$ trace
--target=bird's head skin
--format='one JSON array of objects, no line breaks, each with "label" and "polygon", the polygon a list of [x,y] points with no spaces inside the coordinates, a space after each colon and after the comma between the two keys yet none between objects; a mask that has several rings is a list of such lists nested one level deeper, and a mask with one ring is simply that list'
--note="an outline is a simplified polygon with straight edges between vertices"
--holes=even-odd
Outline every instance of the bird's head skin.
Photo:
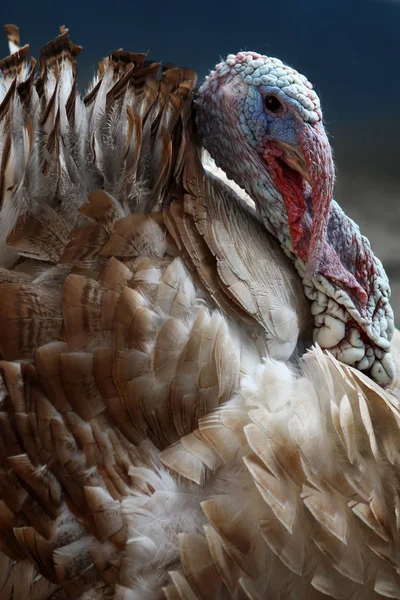
[{"label": "bird's head skin", "polygon": [[381,263],[374,255],[367,240],[361,234],[356,224],[345,215],[333,198],[334,168],[330,145],[323,124],[319,98],[306,78],[278,60],[249,51],[229,56],[211,72],[199,90],[196,100],[197,131],[204,146],[222,169],[252,197],[267,229],[277,237],[285,251],[293,260],[302,279],[306,295],[312,301],[311,310],[314,320],[314,340],[344,362],[367,372],[382,385],[387,385],[393,378],[393,365],[390,353],[390,343],[394,328],[393,312],[390,306],[390,287]]},{"label": "bird's head skin", "polygon": [[[197,102],[199,132],[205,146],[210,152],[219,166],[247,190],[256,202],[259,198],[243,168],[243,163],[248,164],[249,154],[256,163],[255,153],[263,163],[257,165],[268,177],[263,184],[281,193],[291,238],[288,242],[295,253],[307,263],[310,275],[317,271],[322,255],[322,244],[326,231],[334,181],[334,168],[330,146],[323,125],[319,99],[312,86],[303,75],[282,63],[279,59],[262,56],[254,52],[241,52],[236,55],[230,55],[212,71],[200,90]],[[306,214],[307,185],[311,186],[311,210]]]}]

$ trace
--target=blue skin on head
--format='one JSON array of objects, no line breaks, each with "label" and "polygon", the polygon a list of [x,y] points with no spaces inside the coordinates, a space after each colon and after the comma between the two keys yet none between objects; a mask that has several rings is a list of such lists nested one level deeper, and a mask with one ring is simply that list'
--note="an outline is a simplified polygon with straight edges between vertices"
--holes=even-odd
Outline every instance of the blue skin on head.
[{"label": "blue skin on head", "polygon": [[[265,140],[274,140],[278,142],[284,142],[293,146],[299,146],[298,138],[296,131],[299,125],[299,121],[303,123],[301,118],[296,109],[297,101],[287,96],[280,88],[268,86],[255,86],[249,85],[247,95],[243,107],[243,111],[240,119],[243,131],[251,145],[262,153],[265,148]],[[267,96],[275,96],[281,103],[282,109],[278,115],[270,114],[266,108],[264,103]]]}]

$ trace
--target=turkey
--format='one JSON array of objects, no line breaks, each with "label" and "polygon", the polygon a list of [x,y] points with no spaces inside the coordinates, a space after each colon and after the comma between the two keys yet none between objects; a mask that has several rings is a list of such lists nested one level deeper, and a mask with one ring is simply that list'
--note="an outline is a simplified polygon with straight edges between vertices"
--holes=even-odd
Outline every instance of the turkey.
[{"label": "turkey", "polygon": [[[99,62],[98,73],[83,100],[77,90],[76,58],[82,49],[71,42],[66,28],[41,51],[38,70],[27,46],[20,47],[18,28],[7,25],[11,55],[0,62],[0,599],[156,600],[243,599],[400,598],[400,380],[400,334],[395,330],[388,281],[382,266],[358,228],[332,199],[334,168],[318,98],[307,79],[277,59],[241,51],[217,65],[197,91],[194,71],[148,61],[147,55],[119,50]],[[204,157],[204,147],[216,162]]]}]

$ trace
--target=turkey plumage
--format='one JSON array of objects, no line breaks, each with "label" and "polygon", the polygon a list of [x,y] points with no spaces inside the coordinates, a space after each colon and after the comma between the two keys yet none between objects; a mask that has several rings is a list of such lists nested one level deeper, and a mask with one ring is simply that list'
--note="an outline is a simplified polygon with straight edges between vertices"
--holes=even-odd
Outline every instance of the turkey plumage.
[{"label": "turkey plumage", "polygon": [[[390,358],[392,319],[386,275],[353,223],[344,221],[356,240],[356,270],[332,237],[332,223],[342,215],[337,205],[329,212],[333,168],[326,147],[317,97],[306,80],[277,61],[249,53],[228,57],[200,89],[193,107],[196,78],[194,71],[147,61],[147,55],[118,51],[99,63],[98,75],[83,100],[76,89],[76,58],[81,49],[70,42],[66,28],[41,51],[38,79],[27,46],[20,48],[17,28],[7,26],[12,54],[0,63],[0,203],[0,599],[209,599],[280,598],[284,599],[400,597],[399,559],[400,529],[399,463],[400,385]],[[293,118],[285,103],[291,76],[311,92],[292,101],[305,108],[300,117],[315,131],[325,162],[303,160],[297,144],[282,138],[273,153],[263,137],[241,156],[238,136],[258,136],[256,69],[264,69],[278,92],[263,91],[269,107]],[[240,156],[258,165],[256,152],[263,155],[274,190],[275,216],[266,212],[270,191],[263,181],[242,182]],[[246,189],[259,212],[220,178],[204,169],[199,134],[220,165]],[[228,122],[221,120],[221,103],[232,120],[231,98],[239,102],[244,84],[251,100],[240,131],[220,144]],[[342,261],[342,287],[335,287],[327,260],[335,252]],[[359,370],[339,362],[333,353],[366,371],[389,389],[383,389]],[[399,365],[400,343],[396,331],[393,346],[394,363]],[[286,225],[276,211],[283,203],[289,210]],[[332,350],[309,346],[313,335]],[[288,194],[279,195],[281,180],[290,182]],[[334,221],[314,223],[320,212]],[[304,193],[303,205],[294,185],[299,182]],[[365,294],[368,310],[354,299]],[[341,321],[346,335],[339,339],[337,321]],[[326,162],[329,167],[321,185],[317,185]]]}]

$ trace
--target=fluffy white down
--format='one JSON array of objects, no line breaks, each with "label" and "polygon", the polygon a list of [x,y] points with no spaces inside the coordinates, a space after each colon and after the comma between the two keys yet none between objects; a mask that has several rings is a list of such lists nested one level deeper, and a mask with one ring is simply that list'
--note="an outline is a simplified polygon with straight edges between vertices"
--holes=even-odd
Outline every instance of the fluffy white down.
[{"label": "fluffy white down", "polygon": [[[152,469],[141,474],[135,468],[131,473],[149,481],[154,493],[123,501],[123,510],[129,525],[129,538],[124,565],[129,572],[129,587],[133,590],[120,598],[163,598],[159,588],[168,583],[167,574],[182,568],[182,534],[208,532],[210,524],[242,571],[239,582],[241,589],[257,591],[257,598],[315,598],[322,592],[337,598],[376,598],[376,592],[391,597],[387,569],[382,548],[375,545],[376,532],[388,541],[389,516],[394,510],[393,503],[387,496],[399,474],[397,456],[389,466],[388,455],[393,449],[394,436],[398,436],[399,398],[388,394],[379,398],[375,393],[379,388],[368,384],[366,378],[351,379],[355,371],[344,370],[336,360],[315,348],[304,357],[301,373],[296,373],[282,362],[266,359],[253,376],[244,379],[235,398],[201,421],[198,434],[217,455],[218,468],[206,469],[205,485],[199,486],[178,475],[181,469],[177,463],[175,478],[159,464],[158,451],[154,450]],[[386,413],[385,431],[373,427],[377,416],[383,409]],[[189,582],[188,566],[182,570]],[[370,403],[373,396],[377,406]],[[365,533],[369,526],[371,536]]]}]

